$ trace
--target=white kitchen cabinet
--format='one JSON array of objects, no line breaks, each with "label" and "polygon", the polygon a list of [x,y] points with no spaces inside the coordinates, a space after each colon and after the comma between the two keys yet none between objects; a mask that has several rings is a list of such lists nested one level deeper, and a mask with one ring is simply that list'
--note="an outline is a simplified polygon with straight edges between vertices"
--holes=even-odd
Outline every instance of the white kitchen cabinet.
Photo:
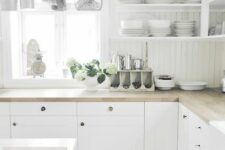
[{"label": "white kitchen cabinet", "polygon": [[190,150],[207,150],[208,144],[207,142],[209,137],[208,132],[208,125],[193,113],[191,111],[189,114],[190,118],[189,127],[189,144]]},{"label": "white kitchen cabinet", "polygon": [[70,115],[76,115],[77,113],[77,107],[76,103],[70,102],[34,102],[30,103],[24,102],[14,102],[10,104],[11,110],[11,114],[14,115],[37,115],[39,116],[44,115],[42,116],[51,115],[55,115],[60,116],[65,115],[63,116]]},{"label": "white kitchen cabinet", "polygon": [[179,106],[179,126],[178,150],[209,150],[208,147],[209,129],[208,131],[209,126],[202,120],[189,110],[181,104]]},{"label": "white kitchen cabinet", "polygon": [[76,138],[77,136],[77,121],[75,116],[12,116],[11,119],[11,133],[12,138]]},{"label": "white kitchen cabinet", "polygon": [[144,150],[144,103],[79,103],[78,106],[78,149],[81,150]]},{"label": "white kitchen cabinet", "polygon": [[206,150],[225,150],[225,136],[224,132],[222,132],[214,127],[212,126],[210,126],[209,129],[209,134],[208,149]]},{"label": "white kitchen cabinet", "polygon": [[178,150],[189,150],[189,113],[188,109],[181,104],[179,104],[179,116],[178,133]]},{"label": "white kitchen cabinet", "polygon": [[8,116],[0,116],[0,138],[10,138],[10,117]]},{"label": "white kitchen cabinet", "polygon": [[11,108],[11,137],[14,138],[76,138],[77,136],[77,112],[76,107],[77,107],[76,103],[70,103],[56,102],[52,103],[44,102],[34,102],[32,103],[21,102],[17,103],[12,103],[10,104]]},{"label": "white kitchen cabinet", "polygon": [[150,102],[145,104],[145,150],[176,150],[177,148],[177,139],[178,129],[177,131],[178,125],[178,103],[174,102]]},{"label": "white kitchen cabinet", "polygon": [[9,138],[10,136],[10,114],[9,103],[1,103],[0,106],[0,138]]}]

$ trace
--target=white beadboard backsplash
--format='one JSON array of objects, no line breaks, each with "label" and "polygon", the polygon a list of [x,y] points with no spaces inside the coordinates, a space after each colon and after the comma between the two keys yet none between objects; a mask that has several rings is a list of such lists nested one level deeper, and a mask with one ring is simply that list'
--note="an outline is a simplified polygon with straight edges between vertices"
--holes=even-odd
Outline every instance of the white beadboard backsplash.
[{"label": "white beadboard backsplash", "polygon": [[[225,41],[216,41],[211,40],[205,41],[198,40],[196,41],[192,40],[188,41],[168,40],[160,41],[162,40],[156,40],[154,41],[149,41],[149,65],[154,71],[154,75],[162,74],[166,74],[173,75],[177,81],[207,81],[212,88],[220,86],[221,80],[224,75],[223,70],[225,70]],[[123,8],[118,11],[113,6],[114,4],[111,5],[110,36],[113,37],[119,37],[120,20],[129,19],[139,19],[143,20],[160,19],[168,19],[172,21],[180,20],[185,19],[196,20],[196,32],[198,36],[200,31],[199,29],[201,16],[200,11],[196,10],[184,11],[182,9],[177,11],[172,10],[168,11],[162,10],[164,9],[159,10],[139,11],[140,12],[130,11],[123,11]],[[124,39],[122,40],[114,38],[110,40],[109,46],[110,50],[109,57],[114,53],[118,52],[118,53],[123,55],[128,54],[132,54],[133,56],[143,58],[145,47],[145,41],[126,40]],[[225,21],[225,14],[224,10],[213,10],[210,14],[210,27],[222,22]]]},{"label": "white beadboard backsplash", "polygon": [[[225,68],[225,45],[223,41],[163,41],[149,41],[149,65],[154,71],[154,75],[159,75],[166,74],[173,75],[177,81],[206,81],[209,83],[209,87],[220,87],[221,78],[223,77],[223,71]],[[143,58],[143,54],[145,47],[145,43],[141,42],[127,41],[113,41],[111,45],[111,54],[117,52],[120,54],[124,55],[129,53],[136,57]]]}]

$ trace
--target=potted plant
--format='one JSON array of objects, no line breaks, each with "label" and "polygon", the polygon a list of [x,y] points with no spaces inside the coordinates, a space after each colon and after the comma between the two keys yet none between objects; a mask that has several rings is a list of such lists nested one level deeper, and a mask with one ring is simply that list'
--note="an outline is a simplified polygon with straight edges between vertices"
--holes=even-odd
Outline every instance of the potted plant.
[{"label": "potted plant", "polygon": [[79,81],[82,81],[88,90],[89,89],[94,90],[98,85],[103,83],[106,79],[106,78],[111,76],[115,74],[117,74],[117,69],[115,65],[110,63],[106,64],[107,65],[103,68],[102,68],[99,60],[94,59],[91,61],[87,63],[82,64],[78,62],[73,58],[71,58],[67,61],[67,65],[71,72],[73,78]]}]

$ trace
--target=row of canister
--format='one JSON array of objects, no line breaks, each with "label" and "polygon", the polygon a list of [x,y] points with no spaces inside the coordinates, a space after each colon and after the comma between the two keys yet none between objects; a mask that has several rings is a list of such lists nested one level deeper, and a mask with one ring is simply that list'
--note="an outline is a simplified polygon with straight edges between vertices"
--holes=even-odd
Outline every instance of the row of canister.
[{"label": "row of canister", "polygon": [[140,70],[144,69],[144,63],[143,59],[137,58],[132,58],[132,55],[124,55],[126,56],[119,55],[115,54],[117,55],[113,55],[112,59],[112,63],[116,65],[118,70]]}]

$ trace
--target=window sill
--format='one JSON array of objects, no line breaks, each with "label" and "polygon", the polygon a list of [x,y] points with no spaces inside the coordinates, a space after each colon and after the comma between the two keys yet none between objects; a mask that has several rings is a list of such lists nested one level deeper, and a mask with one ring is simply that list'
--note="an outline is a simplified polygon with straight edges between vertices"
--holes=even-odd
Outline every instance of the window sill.
[{"label": "window sill", "polygon": [[[12,79],[8,81],[4,82],[4,84],[3,88],[85,88],[85,87],[82,82],[77,81],[71,78],[72,79],[67,78],[69,79],[64,78],[60,79],[48,78],[18,78],[16,79]],[[106,80],[103,84],[98,86],[100,88],[107,88],[109,84],[108,80]]]}]

